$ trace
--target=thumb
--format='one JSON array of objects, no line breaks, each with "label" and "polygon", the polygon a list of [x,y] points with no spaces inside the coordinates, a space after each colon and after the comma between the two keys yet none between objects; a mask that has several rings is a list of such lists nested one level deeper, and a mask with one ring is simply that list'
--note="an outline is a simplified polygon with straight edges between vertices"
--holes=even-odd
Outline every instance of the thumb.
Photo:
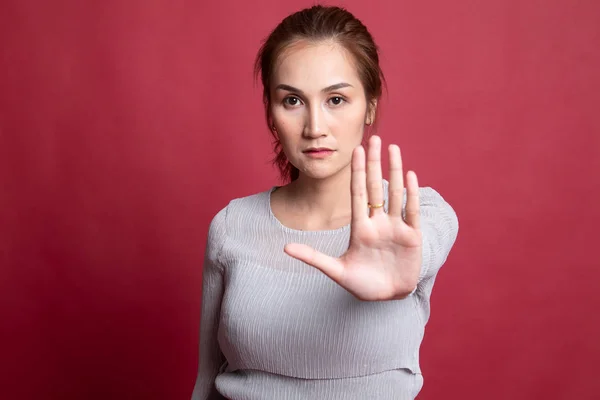
[{"label": "thumb", "polygon": [[284,248],[284,252],[292,257],[304,262],[318,269],[328,276],[333,280],[338,283],[342,280],[344,268],[343,265],[338,258],[331,257],[320,252],[307,245],[294,243],[289,243]]}]

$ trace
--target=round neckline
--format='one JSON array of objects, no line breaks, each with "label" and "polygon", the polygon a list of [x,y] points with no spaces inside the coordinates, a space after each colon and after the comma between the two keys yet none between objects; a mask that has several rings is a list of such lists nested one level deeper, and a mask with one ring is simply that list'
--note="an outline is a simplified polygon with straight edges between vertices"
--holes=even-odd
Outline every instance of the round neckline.
[{"label": "round neckline", "polygon": [[317,234],[332,234],[341,233],[349,230],[351,226],[351,223],[348,224],[336,229],[326,230],[300,230],[291,228],[285,225],[274,215],[271,204],[271,194],[281,186],[273,186],[270,190],[266,191],[266,203],[267,207],[270,217],[275,224],[276,225],[285,232],[304,235]]}]

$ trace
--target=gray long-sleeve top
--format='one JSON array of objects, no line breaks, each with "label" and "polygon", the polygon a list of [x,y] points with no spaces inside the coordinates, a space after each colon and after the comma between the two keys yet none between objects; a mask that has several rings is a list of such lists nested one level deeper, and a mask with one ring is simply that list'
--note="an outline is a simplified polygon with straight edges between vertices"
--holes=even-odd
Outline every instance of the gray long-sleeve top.
[{"label": "gray long-sleeve top", "polygon": [[[383,399],[415,399],[423,383],[419,362],[419,350],[430,311],[430,296],[436,275],[446,259],[457,237],[458,221],[453,209],[433,188],[421,187],[420,192],[421,227],[423,234],[423,262],[417,289],[405,299],[375,302],[360,301],[318,270],[285,254],[282,249],[286,243],[305,243],[330,256],[340,256],[348,249],[351,225],[328,231],[303,231],[291,229],[281,224],[273,214],[270,205],[270,195],[275,188],[253,195],[233,200],[213,218],[209,230],[203,275],[202,311],[200,325],[200,356],[198,374],[192,396],[192,400],[227,399],[237,400],[290,399]],[[386,201],[388,182],[384,181],[384,190]]]}]

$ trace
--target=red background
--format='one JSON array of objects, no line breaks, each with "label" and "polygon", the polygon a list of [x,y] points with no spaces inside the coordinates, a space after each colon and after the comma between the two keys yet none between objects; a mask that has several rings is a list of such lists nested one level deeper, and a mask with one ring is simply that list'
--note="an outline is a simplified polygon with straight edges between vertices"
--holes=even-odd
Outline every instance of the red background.
[{"label": "red background", "polygon": [[[190,396],[196,373],[202,260],[208,222],[231,199],[264,190],[277,182],[277,173],[270,165],[270,137],[264,125],[259,86],[253,86],[252,62],[261,40],[286,15],[312,2],[175,1],[77,1],[4,0],[0,7],[0,399],[185,399]],[[426,383],[418,399],[593,399],[600,393],[599,267],[600,179],[600,3],[594,0],[386,1],[354,1],[342,2],[369,26],[379,44],[390,93],[383,101],[380,132],[385,142],[401,144],[407,167],[417,170],[422,186],[434,186],[456,209],[462,227],[456,245],[437,281],[421,359]]]}]

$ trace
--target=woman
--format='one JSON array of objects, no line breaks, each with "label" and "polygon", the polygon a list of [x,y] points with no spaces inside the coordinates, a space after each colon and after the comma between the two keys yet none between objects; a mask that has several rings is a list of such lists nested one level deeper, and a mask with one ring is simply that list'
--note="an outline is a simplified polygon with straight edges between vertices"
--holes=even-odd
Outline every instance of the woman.
[{"label": "woman", "polygon": [[403,173],[399,146],[389,146],[390,182],[382,180],[380,137],[371,136],[366,151],[361,145],[365,128],[375,123],[382,82],[376,46],[366,28],[348,12],[340,8],[315,6],[287,17],[271,34],[259,52],[256,68],[262,79],[267,122],[276,140],[277,164],[290,180],[289,184],[229,202],[211,221],[204,265],[199,368],[192,399],[414,399],[423,386],[418,353],[429,311],[429,299],[436,274],[444,262],[457,236],[458,224],[454,210],[432,188],[419,188],[415,172]]}]

